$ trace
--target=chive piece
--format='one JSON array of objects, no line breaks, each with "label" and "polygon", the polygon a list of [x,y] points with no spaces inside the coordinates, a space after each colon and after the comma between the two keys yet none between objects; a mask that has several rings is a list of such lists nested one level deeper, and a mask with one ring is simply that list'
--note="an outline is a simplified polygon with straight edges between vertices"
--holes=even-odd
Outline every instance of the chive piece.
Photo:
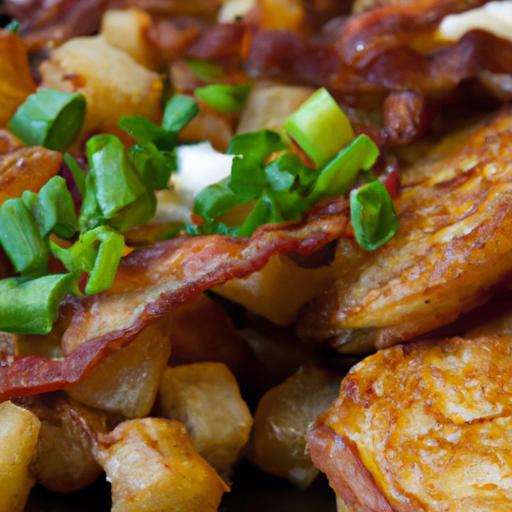
[{"label": "chive piece", "polygon": [[355,137],[349,120],[333,98],[325,88],[321,88],[302,104],[300,108],[286,120],[284,127],[287,133],[292,137],[315,164],[317,168],[321,168],[337,153]]},{"label": "chive piece", "polygon": [[196,101],[191,97],[183,95],[175,95],[166,103],[162,123],[163,129],[176,133],[180,132],[198,113],[199,109]]},{"label": "chive piece", "polygon": [[336,156],[322,169],[318,172],[318,176],[311,194],[311,200],[313,204],[323,197],[333,197],[347,193],[356,180],[360,170],[369,170],[375,163],[379,155],[379,149],[371,139],[365,135],[360,135],[347,147]]},{"label": "chive piece", "polygon": [[93,174],[90,172],[86,174],[85,183],[85,191],[79,216],[79,223],[80,231],[85,231],[90,230],[106,222],[106,220],[102,213],[96,194],[95,182]]},{"label": "chive piece", "polygon": [[78,93],[72,94],[50,89],[41,89],[35,93],[29,96],[25,102],[19,107],[9,122],[8,129],[28,146],[40,145],[49,149],[63,151],[71,145],[78,135],[83,125],[86,109],[86,100],[84,96]]},{"label": "chive piece", "polygon": [[63,178],[59,176],[56,176],[51,179],[43,186],[38,194],[34,194],[27,191],[23,192],[22,199],[26,206],[30,208],[38,226],[40,233],[43,238],[54,232],[59,236],[66,239],[70,238],[78,231],[78,222],[72,197]]},{"label": "chive piece", "polygon": [[216,84],[202,87],[196,89],[195,94],[198,98],[217,111],[229,113],[232,112],[240,112],[243,108],[250,90],[250,87],[246,85],[234,85]]},{"label": "chive piece", "polygon": [[54,274],[27,281],[22,278],[9,278],[0,280],[0,331],[27,334],[49,334],[57,317],[60,304],[70,288],[73,276],[69,274]]},{"label": "chive piece", "polygon": [[124,146],[118,138],[112,135],[102,134],[89,139],[86,146],[88,160],[91,167],[90,173],[93,177],[97,201],[103,216],[108,220],[116,214],[146,194],[146,190],[138,174],[127,157]]},{"label": "chive piece", "polygon": [[217,183],[209,186],[200,191],[196,196],[194,202],[194,214],[198,215],[204,219],[207,223],[211,223],[214,219],[219,217],[237,205],[241,204],[241,201],[229,186],[229,177]]},{"label": "chive piece", "polygon": [[130,158],[146,186],[153,190],[161,190],[168,187],[171,173],[176,170],[177,166],[176,155],[175,151],[159,151],[154,144],[150,143],[144,144],[137,144],[130,148],[129,153]]},{"label": "chive piece", "polygon": [[79,165],[75,158],[69,153],[65,153],[63,158],[65,163],[69,169],[71,173],[76,186],[78,189],[82,198],[84,198],[86,191],[86,173]]},{"label": "chive piece", "polygon": [[386,187],[380,181],[374,181],[352,191],[350,198],[351,220],[355,235],[356,240],[362,248],[370,251],[374,251],[390,240],[397,232],[399,225],[399,221],[394,208],[392,200]]},{"label": "chive piece", "polygon": [[267,223],[275,223],[282,222],[283,218],[276,202],[270,194],[264,193],[258,200],[251,211],[237,231],[237,236],[251,236],[257,227]]},{"label": "chive piece", "polygon": [[15,19],[12,19],[3,29],[9,32],[16,33],[19,31],[20,25],[20,21]]},{"label": "chive piece", "polygon": [[153,143],[159,150],[173,150],[178,141],[177,134],[164,129],[158,126],[148,119],[142,116],[125,116],[120,119],[118,123],[119,127],[131,136],[140,144]]},{"label": "chive piece", "polygon": [[223,77],[224,73],[222,66],[214,62],[208,60],[196,59],[189,58],[185,61],[187,65],[194,75],[201,80],[205,82],[213,82],[219,80]]},{"label": "chive piece", "polygon": [[46,244],[41,236],[35,220],[31,212],[20,198],[8,199],[0,208],[0,243],[13,265],[16,272],[24,274],[37,274],[42,273],[46,270],[48,259],[48,249]]},{"label": "chive piece", "polygon": [[153,191],[146,189],[144,195],[142,195],[134,202],[108,220],[108,225],[123,233],[129,231],[135,227],[146,223],[155,215],[156,209],[156,197]]}]

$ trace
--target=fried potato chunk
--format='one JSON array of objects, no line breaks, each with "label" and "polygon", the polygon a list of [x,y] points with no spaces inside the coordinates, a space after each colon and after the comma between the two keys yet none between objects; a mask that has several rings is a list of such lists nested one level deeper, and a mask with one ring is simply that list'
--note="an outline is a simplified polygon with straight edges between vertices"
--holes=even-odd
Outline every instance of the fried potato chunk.
[{"label": "fried potato chunk", "polygon": [[92,451],[93,446],[91,437],[82,427],[77,415],[84,419],[90,427],[97,431],[106,431],[105,416],[98,411],[86,408],[74,402],[58,398],[42,397],[34,397],[26,406],[41,420],[41,427],[35,456],[30,466],[30,471],[37,481],[51,491],[67,493],[82,489],[93,483],[103,471],[94,458]]},{"label": "fried potato chunk", "polygon": [[24,147],[8,132],[0,130],[0,205],[9,198],[18,197],[26,190],[37,192],[47,181],[58,173],[62,162],[62,154],[40,147]]},{"label": "fried potato chunk", "polygon": [[159,393],[159,410],[165,417],[183,422],[187,428],[193,445],[197,452],[222,475],[228,475],[233,464],[237,461],[240,451],[248,442],[253,420],[245,401],[241,397],[238,385],[233,375],[223,363],[199,363],[165,369]]},{"label": "fried potato chunk", "polygon": [[383,350],[357,364],[342,382],[338,399],[332,408],[319,419],[309,438],[309,447],[315,464],[327,474],[333,487],[351,510],[402,512],[433,511],[465,512],[469,511],[490,512],[509,509],[512,490],[510,445],[512,441],[512,419],[510,415],[512,404],[512,343],[510,338],[482,337],[470,340],[459,338],[420,342]]},{"label": "fried potato chunk", "polygon": [[27,56],[27,51],[22,39],[17,34],[4,30],[0,30],[0,128],[4,128],[18,107],[35,89],[35,85],[31,76]]},{"label": "fried potato chunk", "polygon": [[315,366],[306,366],[301,368],[283,383],[269,390],[260,401],[256,410],[253,437],[251,441],[251,459],[263,470],[272,474],[286,478],[296,485],[305,488],[314,480],[318,473],[311,460],[306,445],[308,428],[315,422],[318,415],[326,410],[336,398],[339,384],[339,378],[327,371]]},{"label": "fried potato chunk", "polygon": [[[170,342],[168,337],[158,325],[151,325],[142,331],[130,344],[114,353],[104,361],[83,381],[68,390],[69,396],[82,403],[106,411],[119,413],[128,418],[140,417],[148,415],[155,400],[162,373],[167,365],[170,353]],[[66,354],[74,347],[65,347]]]},{"label": "fried potato chunk", "polygon": [[163,84],[159,75],[147,69],[135,61],[130,55],[111,45],[101,36],[73,38],[53,51],[49,60],[44,61],[40,68],[44,86],[69,92],[74,91],[81,91],[87,97],[87,112],[85,130],[115,127],[119,118],[125,115],[141,115],[156,121],[160,115],[160,100],[163,88]]},{"label": "fried potato chunk", "polygon": [[330,339],[340,347],[365,337],[368,346],[384,347],[407,340],[452,322],[462,313],[471,310],[488,298],[492,290],[512,269],[512,157],[512,111],[506,110],[462,136],[455,134],[433,149],[425,160],[404,171],[404,188],[395,205],[400,218],[400,228],[396,237],[373,255],[354,249],[361,261],[353,269],[349,258],[337,255],[333,271],[343,273],[332,287],[319,296],[306,309],[300,330],[303,336],[314,339]]},{"label": "fried potato chunk", "polygon": [[0,512],[20,512],[24,510],[27,498],[34,481],[29,472],[29,464],[35,452],[41,423],[33,413],[10,402],[5,402],[0,405]]},{"label": "fried potato chunk", "polygon": [[112,512],[216,512],[223,493],[228,490],[227,486],[211,467],[195,452],[187,435],[186,428],[179,422],[153,418],[145,418],[123,422],[107,435],[99,435],[95,451],[97,459],[103,467],[112,486]]}]

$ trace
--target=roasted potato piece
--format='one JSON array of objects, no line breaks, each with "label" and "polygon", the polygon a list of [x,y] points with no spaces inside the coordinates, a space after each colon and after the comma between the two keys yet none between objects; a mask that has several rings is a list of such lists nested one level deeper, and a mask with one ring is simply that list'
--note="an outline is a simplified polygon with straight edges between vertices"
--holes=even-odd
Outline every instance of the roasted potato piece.
[{"label": "roasted potato piece", "polygon": [[29,464],[35,452],[41,423],[33,413],[10,402],[0,403],[0,512],[20,512],[24,510],[26,501],[34,480],[29,473]]},{"label": "roasted potato piece", "polygon": [[383,350],[357,364],[342,382],[338,399],[331,409],[320,417],[310,436],[308,445],[315,464],[327,474],[333,487],[351,510],[373,510],[378,512],[447,511],[454,512],[507,510],[510,504],[512,460],[509,455],[512,438],[512,420],[509,413],[512,402],[512,344],[509,338],[483,337],[470,340],[458,338],[419,342]]},{"label": "roasted potato piece", "polygon": [[123,51],[129,55],[136,61],[147,68],[152,69],[156,66],[157,62],[156,48],[150,44],[149,39],[145,36],[151,25],[151,18],[148,13],[139,9],[133,8],[125,10],[108,10],[104,15],[102,19],[101,34],[110,45]]},{"label": "roasted potato piece", "polygon": [[[456,134],[431,151],[425,160],[404,171],[404,188],[395,205],[400,217],[400,229],[394,239],[373,254],[364,254],[362,250],[353,249],[362,255],[363,262],[359,267],[337,279],[334,285],[316,298],[301,317],[300,333],[305,337],[318,340],[330,338],[339,347],[365,336],[369,345],[382,347],[410,339],[449,323],[463,313],[473,309],[488,298],[492,290],[512,269],[512,168],[509,164],[512,158],[512,111],[506,110],[475,128],[463,138]],[[348,258],[337,257],[333,266],[335,274],[353,265]]]},{"label": "roasted potato piece", "polygon": [[18,107],[31,93],[35,91],[35,85],[31,76],[27,56],[27,51],[22,39],[17,34],[0,29],[0,128],[4,128]]},{"label": "roasted potato piece", "polygon": [[314,480],[318,473],[311,460],[306,447],[308,429],[315,421],[318,415],[326,410],[336,398],[339,384],[339,378],[327,371],[315,366],[304,366],[284,382],[268,391],[259,402],[255,415],[255,420],[251,445],[251,459],[263,470],[272,474],[286,478],[296,485],[305,488]]},{"label": "roasted potato piece", "polygon": [[193,445],[199,454],[222,475],[227,475],[236,461],[243,446],[248,442],[252,423],[252,417],[248,408],[241,396],[237,382],[226,366],[220,363],[199,363],[165,369],[159,392],[159,409],[163,416],[183,422],[187,428]]},{"label": "roasted potato piece", "polygon": [[278,255],[272,257],[263,269],[243,279],[234,279],[214,288],[215,292],[224,297],[241,304],[251,311],[264,317],[279,325],[289,325],[295,320],[297,313],[302,306],[332,282],[332,277],[328,266],[313,268],[302,268],[285,255]]},{"label": "roasted potato piece", "polygon": [[243,133],[265,129],[269,129],[278,131],[282,131],[284,123],[287,117],[297,110],[301,104],[305,102],[314,91],[312,88],[304,86],[294,86],[266,83],[260,83],[253,87],[248,99],[237,129],[237,133]]},{"label": "roasted potato piece", "polygon": [[22,147],[14,137],[7,132],[0,130],[0,205],[9,198],[18,197],[26,190],[37,192],[47,181],[58,173],[62,162],[62,154],[40,147]]},{"label": "roasted potato piece", "polygon": [[179,422],[153,418],[145,418],[123,422],[107,435],[100,434],[95,452],[98,462],[103,466],[112,485],[112,512],[212,512],[217,511],[223,493],[228,490],[227,486],[211,467],[195,452],[187,435],[186,428]]},{"label": "roasted potato piece", "polygon": [[80,415],[96,431],[106,431],[105,416],[98,411],[86,408],[72,401],[56,398],[37,397],[31,400],[26,406],[41,420],[41,425],[36,453],[30,467],[31,474],[35,477],[36,481],[50,490],[58,492],[72,492],[86,487],[94,482],[103,471],[94,458],[92,451],[92,439],[84,430],[76,416]]},{"label": "roasted potato piece", "polygon": [[65,91],[80,91],[87,97],[87,113],[85,125],[86,130],[115,127],[119,118],[125,115],[141,115],[156,121],[160,115],[160,101],[163,88],[162,79],[155,73],[146,69],[126,53],[112,46],[101,36],[73,38],[51,52],[51,58],[43,62],[40,68],[44,86]]},{"label": "roasted potato piece", "polygon": [[[158,325],[151,325],[142,331],[130,344],[114,353],[105,360],[83,381],[68,390],[69,396],[82,403],[106,411],[119,413],[128,418],[140,417],[145,416],[149,413],[155,400],[162,373],[167,364],[170,353],[170,343],[168,337]],[[66,354],[74,347],[64,347]]]}]

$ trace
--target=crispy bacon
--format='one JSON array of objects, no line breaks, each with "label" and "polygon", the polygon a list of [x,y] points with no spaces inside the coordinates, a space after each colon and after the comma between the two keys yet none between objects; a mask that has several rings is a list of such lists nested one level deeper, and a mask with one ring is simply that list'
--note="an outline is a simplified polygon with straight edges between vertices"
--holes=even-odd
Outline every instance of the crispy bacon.
[{"label": "crispy bacon", "polygon": [[113,287],[108,293],[83,299],[71,299],[67,305],[72,311],[72,321],[63,338],[63,348],[67,356],[61,361],[35,356],[18,357],[11,364],[5,360],[0,371],[0,400],[66,388],[82,380],[103,359],[132,340],[148,323],[161,317],[179,305],[188,302],[210,287],[230,279],[243,277],[263,267],[272,255],[285,252],[308,254],[314,252],[345,233],[348,225],[346,201],[340,200],[310,214],[303,223],[298,224],[262,227],[249,240],[214,235],[205,237],[182,238],[160,243],[134,252],[123,260]]}]

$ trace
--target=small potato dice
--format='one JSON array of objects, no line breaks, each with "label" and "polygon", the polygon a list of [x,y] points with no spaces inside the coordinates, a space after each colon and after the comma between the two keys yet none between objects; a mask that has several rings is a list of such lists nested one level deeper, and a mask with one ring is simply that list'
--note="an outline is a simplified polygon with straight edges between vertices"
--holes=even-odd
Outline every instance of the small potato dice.
[{"label": "small potato dice", "polygon": [[154,403],[162,374],[170,355],[170,343],[168,337],[162,332],[158,326],[152,325],[142,331],[129,345],[114,353],[99,365],[84,381],[68,390],[69,395],[76,400],[87,405],[106,411],[119,413],[128,418],[140,417],[148,415]]},{"label": "small potato dice", "polygon": [[102,465],[112,486],[112,512],[212,512],[217,511],[222,495],[228,488],[214,470],[195,452],[189,439],[185,427],[179,422],[153,418],[146,418],[123,422],[107,435],[99,435],[95,451],[98,462]]},{"label": "small potato dice", "polygon": [[301,368],[283,383],[269,390],[263,397],[257,407],[251,447],[251,458],[261,469],[272,474],[286,478],[296,485],[305,488],[313,481],[318,472],[311,461],[306,446],[308,429],[320,413],[324,412],[336,398],[340,379],[329,372],[315,366],[306,366]]},{"label": "small potato dice", "polygon": [[68,92],[75,91],[83,92],[87,99],[87,113],[85,129],[104,129],[117,126],[118,119],[125,115],[141,115],[156,121],[160,115],[160,100],[164,84],[158,74],[148,70],[137,62],[128,54],[111,45],[101,36],[73,38],[53,51],[49,60],[44,61],[40,68],[44,86]]},{"label": "small potato dice", "polygon": [[225,365],[220,363],[198,363],[166,369],[163,376],[159,396],[159,405],[161,413],[168,418],[179,420],[185,424],[189,432],[194,448],[222,475],[228,474],[239,455],[241,449],[248,441],[253,419],[246,404],[242,398],[235,378]]},{"label": "small potato dice", "polygon": [[58,492],[72,492],[86,487],[94,482],[103,471],[93,457],[91,436],[84,430],[77,415],[84,419],[90,427],[97,431],[106,430],[105,423],[105,416],[98,411],[86,408],[68,400],[37,397],[30,400],[27,406],[41,420],[41,426],[36,454],[30,467],[31,472],[38,482],[50,490]]},{"label": "small potato dice", "polygon": [[30,475],[28,469],[31,460],[35,453],[40,426],[40,422],[34,414],[9,402],[0,403],[0,512],[20,512],[24,510],[27,498],[34,481]]}]

